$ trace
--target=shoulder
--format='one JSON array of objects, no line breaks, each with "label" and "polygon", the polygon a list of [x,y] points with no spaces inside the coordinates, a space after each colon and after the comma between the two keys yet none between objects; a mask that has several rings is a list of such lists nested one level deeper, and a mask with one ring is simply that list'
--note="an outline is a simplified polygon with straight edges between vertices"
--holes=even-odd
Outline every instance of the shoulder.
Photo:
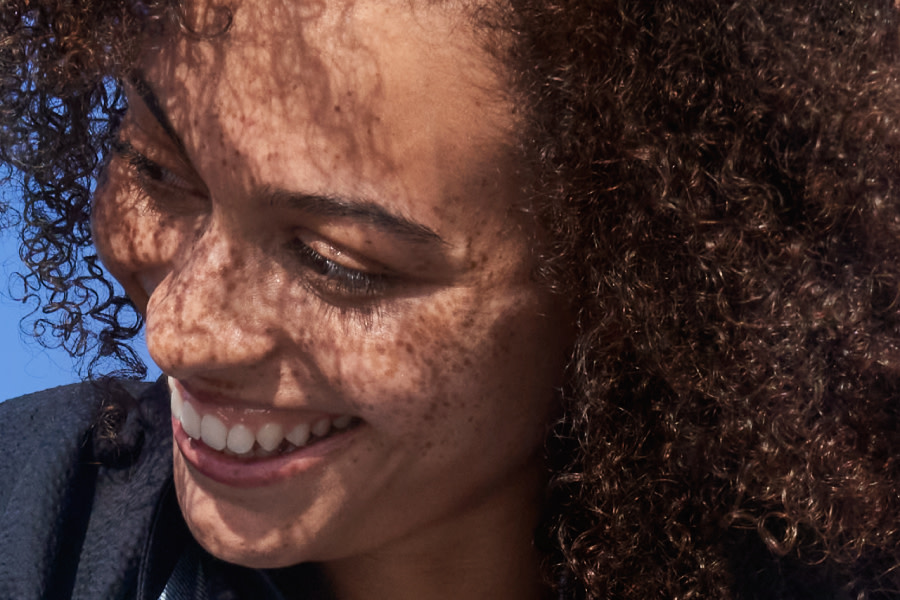
[{"label": "shoulder", "polygon": [[[117,437],[131,442],[132,455],[146,455],[145,443],[150,441],[150,446],[165,446],[170,435],[168,397],[165,385],[160,382],[155,383],[112,380],[103,382],[88,382],[63,386],[23,396],[0,403],[0,454],[5,458],[0,463],[0,511],[5,506],[16,482],[21,486],[63,486],[74,468],[87,461],[107,465],[111,463],[104,454],[109,454],[110,443],[106,442],[112,427],[127,430]],[[126,451],[120,442],[116,450]],[[147,448],[152,455],[154,448]]]},{"label": "shoulder", "polygon": [[66,386],[13,399],[0,404],[0,450],[5,458],[0,464],[0,597],[70,597],[81,598],[120,597],[123,590],[134,589],[138,566],[156,508],[171,479],[171,433],[166,384],[109,381]]},{"label": "shoulder", "polygon": [[112,381],[95,383],[89,382],[67,385],[26,395],[0,403],[0,451],[6,460],[0,462],[0,507],[2,503],[4,484],[22,473],[23,465],[40,461],[60,462],[78,452],[83,446],[100,416],[102,405],[111,402],[148,402],[154,406],[141,406],[141,413],[159,413],[166,406],[161,394],[156,392],[154,383]]},{"label": "shoulder", "polygon": [[[84,411],[99,401],[96,385],[86,382],[66,385],[25,395],[0,403],[0,433],[15,427],[15,423],[9,420],[15,418],[26,418],[33,419],[41,414],[45,414],[48,418],[45,422],[33,423],[39,426],[46,424],[58,424],[61,416],[64,420],[79,420]],[[5,442],[7,438],[3,436],[0,441]]]},{"label": "shoulder", "polygon": [[24,419],[28,421],[29,430],[20,432],[32,437],[44,431],[76,428],[90,425],[102,401],[110,398],[111,394],[119,395],[124,393],[137,398],[153,390],[159,383],[116,380],[105,382],[84,382],[65,385],[37,392],[0,402],[0,445],[11,440],[5,434],[21,429],[25,424]]},{"label": "shoulder", "polygon": [[97,412],[100,401],[100,395],[95,386],[89,383],[83,383],[64,386],[15,398],[0,404],[0,452],[4,458],[0,463],[0,508],[5,504],[4,497],[10,490],[10,483],[28,473],[35,474],[27,466],[41,462],[47,464],[59,464],[76,452],[81,445]]}]

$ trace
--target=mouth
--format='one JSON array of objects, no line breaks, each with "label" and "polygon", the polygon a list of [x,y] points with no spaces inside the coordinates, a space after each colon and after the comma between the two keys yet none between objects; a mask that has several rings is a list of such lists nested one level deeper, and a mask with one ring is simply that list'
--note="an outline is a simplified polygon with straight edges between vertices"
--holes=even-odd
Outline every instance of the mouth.
[{"label": "mouth", "polygon": [[343,443],[345,437],[363,423],[360,419],[347,415],[312,414],[274,419],[271,410],[257,409],[210,408],[197,401],[176,381],[170,377],[169,381],[174,438],[186,461],[205,475],[222,483],[241,486],[265,484],[300,471],[306,462],[317,459]]}]

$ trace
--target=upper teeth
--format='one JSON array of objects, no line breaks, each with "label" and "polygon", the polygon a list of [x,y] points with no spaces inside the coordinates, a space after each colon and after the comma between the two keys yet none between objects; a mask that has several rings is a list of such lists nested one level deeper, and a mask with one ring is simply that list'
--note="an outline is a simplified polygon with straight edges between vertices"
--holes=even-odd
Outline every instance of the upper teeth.
[{"label": "upper teeth", "polygon": [[346,415],[332,418],[328,417],[321,417],[311,422],[303,422],[286,428],[279,422],[266,422],[255,428],[256,432],[244,423],[239,423],[230,427],[217,416],[212,414],[201,414],[193,403],[184,397],[179,388],[170,377],[169,384],[171,395],[171,407],[173,418],[179,420],[185,433],[192,439],[199,440],[211,448],[220,451],[226,450],[238,456],[268,455],[278,449],[286,441],[294,447],[302,447],[312,439],[326,436],[334,429],[340,430],[349,427],[353,417]]}]

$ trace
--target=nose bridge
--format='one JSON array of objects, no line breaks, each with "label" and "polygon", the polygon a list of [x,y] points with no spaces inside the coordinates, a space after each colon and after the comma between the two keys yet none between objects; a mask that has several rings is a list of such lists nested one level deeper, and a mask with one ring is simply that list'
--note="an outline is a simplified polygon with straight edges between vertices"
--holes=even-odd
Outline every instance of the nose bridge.
[{"label": "nose bridge", "polygon": [[173,279],[177,279],[179,287],[196,288],[209,288],[209,292],[216,293],[238,291],[232,288],[232,280],[237,272],[243,270],[246,260],[242,255],[242,244],[233,230],[222,218],[215,214],[210,219],[210,223],[197,234],[192,244],[182,250],[173,261]]},{"label": "nose bridge", "polygon": [[270,313],[275,307],[260,296],[268,287],[255,280],[265,275],[251,244],[244,242],[220,221],[213,221],[190,245],[186,245],[172,261],[170,271],[151,296],[146,315],[148,348],[154,359],[165,372],[174,375],[188,375],[193,370],[219,370],[256,364],[274,351],[277,341],[274,323],[278,316]]}]

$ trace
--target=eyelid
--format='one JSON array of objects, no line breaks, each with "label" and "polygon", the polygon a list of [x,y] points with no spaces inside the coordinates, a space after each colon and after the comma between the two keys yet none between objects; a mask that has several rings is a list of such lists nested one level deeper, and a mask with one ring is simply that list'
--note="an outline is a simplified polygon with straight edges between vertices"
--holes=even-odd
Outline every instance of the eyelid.
[{"label": "eyelid", "polygon": [[297,229],[294,235],[299,242],[327,260],[349,270],[372,274],[387,274],[389,269],[377,261],[361,257],[351,250],[347,250],[339,244],[334,243],[326,237],[303,227]]},{"label": "eyelid", "polygon": [[113,144],[112,151],[127,161],[138,173],[141,177],[149,180],[155,184],[166,186],[189,194],[206,196],[205,192],[185,178],[140,152],[129,142],[117,139]]},{"label": "eyelid", "polygon": [[312,271],[312,276],[306,279],[307,284],[324,300],[330,304],[344,308],[351,308],[364,312],[372,308],[372,302],[384,295],[391,282],[390,276],[379,272],[349,267],[323,255],[299,237],[295,237],[291,247],[304,266]]},{"label": "eyelid", "polygon": [[338,244],[334,243],[327,238],[316,233],[306,228],[298,228],[294,234],[294,248],[302,248],[301,253],[309,257],[317,257],[321,260],[333,266],[337,272],[353,276],[364,276],[372,278],[382,278],[391,276],[390,269],[376,261],[358,256],[355,252],[346,250]]}]

